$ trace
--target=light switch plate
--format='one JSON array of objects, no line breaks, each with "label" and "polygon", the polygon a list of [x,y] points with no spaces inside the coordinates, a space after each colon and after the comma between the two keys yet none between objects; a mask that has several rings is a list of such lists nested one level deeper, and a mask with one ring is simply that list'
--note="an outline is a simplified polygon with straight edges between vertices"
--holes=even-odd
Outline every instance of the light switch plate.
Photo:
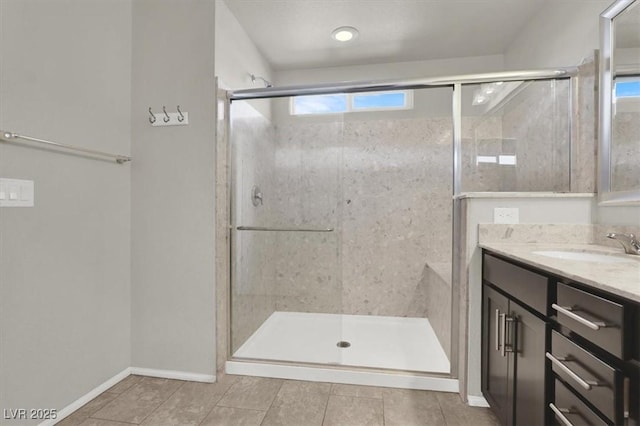
[{"label": "light switch plate", "polygon": [[16,179],[0,178],[0,207],[34,207],[34,181]]},{"label": "light switch plate", "polygon": [[519,208],[494,208],[494,224],[519,224]]}]

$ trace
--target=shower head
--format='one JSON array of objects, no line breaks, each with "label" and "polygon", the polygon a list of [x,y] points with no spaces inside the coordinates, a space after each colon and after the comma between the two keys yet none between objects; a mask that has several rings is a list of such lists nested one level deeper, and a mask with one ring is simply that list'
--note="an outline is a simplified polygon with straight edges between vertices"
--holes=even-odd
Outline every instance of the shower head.
[{"label": "shower head", "polygon": [[265,78],[251,74],[250,76],[253,83],[255,83],[257,79],[258,80],[262,80],[262,82],[266,85],[264,86],[268,88],[273,87],[272,83],[265,79]]}]

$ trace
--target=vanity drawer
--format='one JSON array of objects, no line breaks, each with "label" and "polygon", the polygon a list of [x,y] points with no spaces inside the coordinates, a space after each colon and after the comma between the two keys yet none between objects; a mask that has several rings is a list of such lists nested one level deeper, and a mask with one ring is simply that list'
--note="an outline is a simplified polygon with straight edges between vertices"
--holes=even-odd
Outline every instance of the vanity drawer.
[{"label": "vanity drawer", "polygon": [[553,403],[553,407],[549,404],[554,416],[558,421],[558,424],[564,425],[565,423],[559,419],[559,415],[555,412],[554,408],[559,411],[573,425],[587,425],[591,426],[608,425],[566,387],[557,379],[555,381],[555,397]]},{"label": "vanity drawer", "polygon": [[623,336],[624,334],[624,306],[612,301],[580,290],[558,282],[557,289],[557,304],[553,306],[557,313],[557,321],[583,337],[621,359],[625,359]]},{"label": "vanity drawer", "polygon": [[544,315],[548,314],[547,313],[548,278],[497,258],[490,255],[485,254],[484,259],[483,278],[511,295],[525,304],[533,308]]},{"label": "vanity drawer", "polygon": [[612,420],[616,420],[616,370],[554,330],[552,336],[551,354],[547,353],[547,357],[551,362],[553,372],[564,380],[595,407]]}]

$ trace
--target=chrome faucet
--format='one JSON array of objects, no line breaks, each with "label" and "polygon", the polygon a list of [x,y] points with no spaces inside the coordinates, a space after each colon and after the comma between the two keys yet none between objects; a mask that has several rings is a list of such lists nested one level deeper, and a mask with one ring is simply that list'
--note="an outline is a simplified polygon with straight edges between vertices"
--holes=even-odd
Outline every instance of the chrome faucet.
[{"label": "chrome faucet", "polygon": [[640,241],[637,240],[634,234],[630,233],[631,234],[613,233],[608,233],[605,237],[616,240],[624,247],[625,253],[629,254],[640,255]]}]

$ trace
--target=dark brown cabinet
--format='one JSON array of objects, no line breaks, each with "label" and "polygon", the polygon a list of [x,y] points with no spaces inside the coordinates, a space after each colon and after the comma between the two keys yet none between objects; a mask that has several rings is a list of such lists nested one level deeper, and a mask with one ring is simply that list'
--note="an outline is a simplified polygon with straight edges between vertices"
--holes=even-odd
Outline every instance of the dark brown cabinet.
[{"label": "dark brown cabinet", "polygon": [[546,322],[487,282],[483,287],[483,378],[482,383],[483,393],[502,423],[520,425],[545,424],[545,356]]},{"label": "dark brown cabinet", "polygon": [[484,251],[483,258],[482,354],[482,392],[503,425],[603,425],[640,426],[640,304],[545,271]]},{"label": "dark brown cabinet", "polygon": [[483,347],[482,362],[483,366],[482,389],[485,396],[502,424],[509,424],[508,419],[512,418],[513,408],[512,400],[513,396],[513,371],[514,362],[509,351],[508,356],[502,341],[502,317],[509,311],[509,299],[486,285],[483,288]]}]

